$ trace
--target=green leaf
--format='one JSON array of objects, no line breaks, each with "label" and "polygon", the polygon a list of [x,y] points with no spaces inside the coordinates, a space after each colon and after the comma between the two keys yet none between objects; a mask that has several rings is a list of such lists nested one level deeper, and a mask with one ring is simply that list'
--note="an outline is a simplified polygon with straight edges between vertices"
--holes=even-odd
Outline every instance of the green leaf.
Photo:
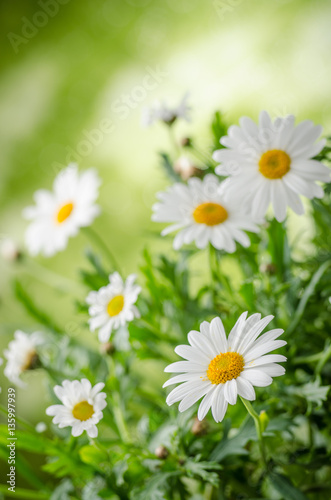
[{"label": "green leaf", "polygon": [[74,492],[74,487],[72,483],[69,479],[64,479],[60,484],[53,492],[50,498],[50,500],[70,500],[70,493]]},{"label": "green leaf", "polygon": [[214,149],[220,149],[224,147],[220,144],[220,139],[227,134],[227,126],[223,121],[220,111],[216,111],[213,118],[211,126],[214,142]]},{"label": "green leaf", "polygon": [[256,433],[254,425],[251,419],[246,418],[243,425],[240,428],[238,432],[235,436],[231,438],[225,437],[216,447],[211,454],[210,459],[212,461],[220,462],[228,456],[233,455],[245,455],[249,452],[243,447],[251,440],[256,440]]},{"label": "green leaf", "polygon": [[268,476],[274,488],[283,496],[284,500],[309,500],[300,490],[296,488],[286,476],[279,474],[275,472],[271,472]]},{"label": "green leaf", "polygon": [[313,294],[316,286],[329,266],[331,262],[324,262],[314,274],[311,279],[302,296],[298,306],[294,315],[292,321],[287,329],[287,335],[293,332],[299,323],[305,311],[307,305],[310,298]]},{"label": "green leaf", "polygon": [[106,452],[106,451],[100,449],[93,445],[86,445],[79,449],[79,455],[81,459],[84,463],[94,465],[98,467],[99,467],[100,463],[107,461],[108,461],[108,456]]},{"label": "green leaf", "polygon": [[37,500],[49,500],[49,493],[45,493],[45,492],[26,489],[20,488],[15,487],[15,493],[8,491],[8,487],[5,485],[0,485],[0,493],[4,493],[6,496],[6,498],[13,498]]},{"label": "green leaf", "polygon": [[187,460],[183,466],[187,475],[190,477],[199,477],[204,481],[211,484],[216,487],[218,486],[219,482],[219,478],[218,474],[214,471],[219,470],[222,468],[218,463],[210,461],[211,462],[202,461],[198,461],[199,457],[195,457],[195,460]]},{"label": "green leaf", "polygon": [[309,402],[317,404],[317,406],[321,406],[324,400],[326,402],[328,392],[331,386],[321,386],[319,380],[315,380],[314,382],[310,382],[300,387],[289,387],[288,392],[291,394],[299,396],[304,398]]},{"label": "green leaf", "polygon": [[17,279],[14,283],[14,292],[17,299],[24,307],[28,314],[40,323],[48,328],[53,331],[59,333],[63,333],[63,329],[56,325],[52,319],[44,312],[36,306],[36,299],[32,300],[25,290],[21,283]]}]

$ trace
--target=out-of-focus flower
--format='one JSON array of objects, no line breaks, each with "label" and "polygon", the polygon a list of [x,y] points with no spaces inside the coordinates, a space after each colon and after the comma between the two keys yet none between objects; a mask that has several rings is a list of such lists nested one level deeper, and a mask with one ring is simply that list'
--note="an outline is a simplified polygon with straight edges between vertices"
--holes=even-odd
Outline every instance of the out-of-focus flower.
[{"label": "out-of-focus flower", "polygon": [[157,121],[161,121],[168,125],[172,125],[179,117],[187,121],[190,121],[190,107],[187,102],[190,93],[185,93],[182,99],[179,104],[175,107],[171,107],[164,101],[155,101],[153,107],[149,108],[144,108],[142,114],[141,122],[143,127],[148,127],[152,125]]},{"label": "out-of-focus flower", "polygon": [[54,417],[52,421],[60,427],[58,428],[72,427],[72,435],[76,437],[81,435],[85,430],[90,438],[95,438],[99,434],[96,425],[103,417],[102,411],[107,405],[105,399],[107,394],[101,391],[104,387],[105,383],[98,383],[93,388],[88,379],[82,379],[81,381],[77,380],[72,381],[64,380],[61,386],[58,385],[54,387],[54,392],[62,404],[55,405],[51,406],[46,409],[46,414]]},{"label": "out-of-focus flower", "polygon": [[277,221],[283,221],[286,216],[287,206],[300,215],[305,213],[300,194],[310,199],[323,197],[323,188],[314,181],[330,182],[330,171],[325,165],[313,159],[323,148],[325,144],[325,140],[316,141],[322,132],[322,126],[316,126],[309,120],[305,120],[298,125],[294,125],[295,118],[292,114],[284,118],[277,117],[273,122],[266,111],[261,111],[258,126],[248,117],[240,118],[240,126],[233,126],[229,128],[228,135],[220,139],[221,144],[226,148],[214,151],[213,158],[222,164],[216,168],[216,173],[220,175],[230,175],[227,193],[230,198],[234,194],[249,202],[253,216],[264,216],[271,202]]},{"label": "out-of-focus flower", "polygon": [[196,167],[195,163],[188,157],[186,156],[180,156],[174,163],[174,171],[185,181],[194,176],[198,176],[202,174],[202,170]]},{"label": "out-of-focus flower", "polygon": [[79,228],[89,226],[100,212],[99,207],[95,204],[101,182],[96,172],[92,169],[79,173],[77,164],[70,164],[67,168],[60,172],[54,181],[53,192],[46,190],[37,190],[34,196],[36,206],[27,207],[22,213],[25,218],[32,221],[26,232],[26,243],[29,253],[34,256],[40,253],[47,257],[49,257],[66,248],[69,238],[78,234]]},{"label": "out-of-focus flower", "polygon": [[38,364],[37,346],[43,343],[43,337],[41,333],[37,332],[30,334],[28,334],[18,330],[14,334],[14,339],[8,344],[8,349],[4,350],[4,355],[7,360],[7,363],[4,372],[5,376],[13,383],[21,387],[25,387],[26,385],[20,378],[21,374],[26,371],[35,368]]},{"label": "out-of-focus flower", "polygon": [[167,458],[169,456],[169,452],[167,448],[165,446],[161,445],[156,448],[155,453],[156,457],[163,460]]},{"label": "out-of-focus flower", "polygon": [[99,338],[100,342],[106,342],[109,340],[112,330],[115,330],[131,321],[136,317],[141,317],[135,303],[142,288],[135,283],[136,274],[129,275],[125,282],[117,271],[109,276],[110,283],[97,291],[90,292],[85,301],[89,304],[89,313],[91,317],[89,323],[91,331],[99,330]]},{"label": "out-of-focus flower", "polygon": [[6,237],[0,243],[0,253],[3,259],[7,261],[12,262],[17,260],[20,258],[21,254],[20,250],[15,242],[12,238]]},{"label": "out-of-focus flower", "polygon": [[35,428],[36,432],[41,433],[45,432],[47,430],[47,426],[45,422],[40,422],[36,424]]},{"label": "out-of-focus flower", "polygon": [[186,360],[177,362],[166,367],[165,372],[182,373],[167,381],[163,387],[179,383],[181,384],[171,391],[167,398],[167,405],[180,401],[179,411],[185,411],[203,397],[198,410],[198,419],[202,421],[211,407],[212,415],[216,422],[221,422],[226,412],[228,404],[235,405],[238,395],[250,401],[255,399],[254,386],[263,387],[270,385],[273,377],[284,375],[285,369],[278,362],[286,361],[285,356],[267,353],[285,345],[286,341],[276,340],[283,332],[282,328],[272,330],[258,337],[274,316],[268,316],[262,319],[260,314],[254,314],[247,319],[247,311],[240,316],[227,339],[221,318],[214,318],[211,323],[203,322],[200,326],[200,331],[191,331],[188,335],[189,346],[185,345],[178,346],[174,351]]},{"label": "out-of-focus flower", "polygon": [[246,213],[241,200],[235,197],[226,200],[221,184],[216,176],[209,174],[202,179],[192,178],[188,180],[188,186],[177,182],[166,191],[158,193],[157,197],[161,201],[153,206],[152,220],[158,222],[167,222],[173,224],[163,230],[161,234],[165,235],[180,229],[173,242],[173,247],[177,250],[184,244],[188,244],[194,241],[197,247],[201,249],[206,247],[209,242],[216,248],[231,253],[235,251],[236,247],[235,240],[247,248],[250,244],[249,238],[243,230],[258,232],[258,228],[253,221],[250,215]]}]

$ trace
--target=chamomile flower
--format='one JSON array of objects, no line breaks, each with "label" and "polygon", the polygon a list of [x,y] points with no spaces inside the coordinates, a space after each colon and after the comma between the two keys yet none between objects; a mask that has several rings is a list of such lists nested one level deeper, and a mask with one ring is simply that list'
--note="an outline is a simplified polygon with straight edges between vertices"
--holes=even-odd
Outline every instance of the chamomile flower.
[{"label": "chamomile flower", "polygon": [[152,125],[157,121],[161,121],[168,125],[172,125],[179,117],[187,121],[190,121],[190,107],[187,102],[190,93],[185,93],[182,99],[176,107],[171,107],[164,101],[156,101],[153,107],[149,108],[144,108],[143,110],[141,122],[144,127],[148,127]]},{"label": "chamomile flower", "polygon": [[38,358],[37,347],[43,343],[43,337],[41,333],[37,332],[30,334],[28,334],[18,330],[14,334],[14,339],[8,344],[8,349],[4,350],[4,355],[7,360],[7,363],[4,372],[5,376],[13,383],[20,387],[24,387],[27,385],[21,380],[21,375],[26,371],[35,368],[38,362]]},{"label": "chamomile flower", "polygon": [[179,229],[173,243],[174,249],[178,250],[182,245],[194,242],[199,249],[205,248],[209,242],[219,250],[223,249],[231,254],[236,248],[236,241],[246,247],[250,246],[250,239],[243,230],[255,232],[259,230],[250,216],[246,213],[241,200],[235,197],[226,200],[221,184],[215,175],[206,175],[203,180],[196,178],[189,179],[187,185],[176,183],[166,191],[158,193],[157,197],[161,201],[153,206],[152,220],[158,222],[167,222],[172,224],[161,232],[163,236]]},{"label": "chamomile flower", "polygon": [[228,135],[220,139],[221,144],[226,148],[214,151],[213,158],[222,164],[216,168],[216,173],[220,175],[230,175],[227,193],[230,197],[234,194],[249,202],[253,216],[264,216],[271,202],[277,221],[284,221],[288,205],[298,215],[305,213],[300,194],[310,199],[323,197],[323,188],[315,181],[330,182],[330,170],[324,165],[313,158],[324,148],[325,140],[316,141],[322,132],[322,126],[316,126],[309,120],[305,120],[298,125],[294,125],[295,118],[292,114],[284,118],[276,118],[273,122],[266,111],[261,111],[258,126],[248,117],[241,118],[240,126],[233,126],[229,128]]},{"label": "chamomile flower", "polygon": [[141,286],[135,284],[136,274],[130,274],[124,283],[123,278],[116,272],[109,276],[109,284],[101,288],[97,291],[90,292],[85,301],[89,304],[89,313],[91,317],[89,323],[91,331],[99,330],[99,338],[100,342],[106,342],[110,339],[111,332],[131,321],[136,317],[141,317],[135,303],[141,290]]},{"label": "chamomile flower", "polygon": [[272,377],[280,376],[285,373],[285,369],[277,363],[287,361],[284,356],[277,354],[267,354],[271,351],[285,345],[286,341],[276,340],[283,332],[282,328],[271,330],[258,337],[274,316],[268,316],[262,319],[260,314],[254,314],[248,318],[246,312],[241,315],[227,338],[220,318],[214,318],[211,323],[203,322],[200,326],[200,331],[191,331],[188,335],[189,346],[180,344],[174,351],[186,360],[173,363],[165,368],[166,372],[180,373],[166,382],[163,387],[179,383],[181,384],[171,391],[167,398],[167,404],[172,405],[180,400],[179,411],[185,411],[203,397],[198,410],[198,419],[202,421],[211,407],[212,415],[216,422],[221,422],[226,412],[228,404],[235,405],[238,395],[250,401],[255,400],[254,386],[259,387],[264,387],[272,384]]},{"label": "chamomile flower", "polygon": [[98,196],[100,180],[93,168],[79,174],[77,164],[70,164],[67,168],[60,172],[54,182],[53,191],[39,190],[34,195],[36,206],[27,207],[22,213],[25,218],[32,221],[26,230],[26,243],[29,253],[34,256],[41,253],[45,256],[49,257],[66,248],[69,238],[77,235],[79,228],[89,226],[100,211],[95,202]]},{"label": "chamomile flower", "polygon": [[60,427],[58,428],[72,427],[72,435],[76,437],[81,435],[85,430],[90,438],[95,438],[99,434],[96,425],[103,417],[102,411],[107,405],[105,399],[107,394],[101,391],[104,387],[105,383],[98,383],[93,388],[88,379],[82,379],[81,381],[77,380],[72,381],[64,380],[61,386],[58,385],[54,387],[54,392],[62,404],[52,405],[46,409],[46,414],[54,417],[52,421]]}]

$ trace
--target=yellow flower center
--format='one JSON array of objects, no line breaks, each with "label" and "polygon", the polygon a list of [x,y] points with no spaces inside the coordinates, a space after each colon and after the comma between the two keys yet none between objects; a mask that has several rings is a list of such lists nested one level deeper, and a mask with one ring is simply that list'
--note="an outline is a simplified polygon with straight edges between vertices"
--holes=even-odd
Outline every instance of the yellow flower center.
[{"label": "yellow flower center", "polygon": [[32,350],[27,353],[27,354],[24,365],[22,367],[22,372],[30,369],[34,368],[37,363],[38,359],[38,356],[35,350]]},{"label": "yellow flower center", "polygon": [[196,207],[193,213],[193,217],[196,223],[205,224],[209,226],[213,226],[224,222],[228,217],[228,213],[226,209],[221,205],[216,203],[211,202],[207,202],[201,204]]},{"label": "yellow flower center", "polygon": [[73,203],[69,202],[69,203],[63,205],[59,210],[56,216],[56,219],[59,224],[60,224],[66,220],[70,215],[74,207]]},{"label": "yellow flower center", "polygon": [[94,413],[94,409],[92,405],[90,404],[85,400],[75,405],[72,411],[73,416],[77,419],[82,421],[86,421],[92,417]]},{"label": "yellow flower center", "polygon": [[207,375],[212,384],[217,384],[224,383],[238,377],[244,368],[244,361],[243,356],[235,352],[229,352],[225,353],[222,353],[216,356],[210,363],[207,371]]},{"label": "yellow flower center", "polygon": [[259,170],[263,176],[269,179],[278,179],[282,177],[289,172],[291,163],[291,159],[287,153],[281,150],[274,149],[263,153],[260,159],[259,164]]},{"label": "yellow flower center", "polygon": [[117,295],[110,300],[108,304],[107,309],[108,314],[112,317],[118,315],[122,310],[124,306],[124,296],[122,295]]}]

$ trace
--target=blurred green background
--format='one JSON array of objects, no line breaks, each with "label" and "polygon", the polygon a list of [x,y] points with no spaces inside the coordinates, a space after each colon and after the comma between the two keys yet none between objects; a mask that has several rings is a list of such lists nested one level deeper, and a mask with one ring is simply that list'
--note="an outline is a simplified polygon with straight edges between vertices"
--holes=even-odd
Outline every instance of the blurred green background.
[{"label": "blurred green background", "polygon": [[[0,186],[1,238],[11,237],[22,247],[26,223],[21,216],[22,209],[32,203],[33,192],[40,188],[50,188],[58,169],[70,160],[76,160],[82,168],[95,167],[103,180],[100,199],[103,212],[93,226],[116,255],[125,274],[136,271],[141,261],[141,252],[144,246],[169,250],[169,242],[156,240],[152,234],[160,230],[149,221],[156,191],[164,187],[167,181],[157,163],[156,152],[171,147],[165,128],[158,124],[147,130],[140,127],[141,110],[158,98],[164,98],[175,104],[187,90],[191,92],[192,123],[178,125],[178,137],[193,134],[201,148],[207,148],[210,118],[215,109],[221,109],[229,125],[245,113],[256,119],[261,109],[266,109],[273,115],[296,114],[299,120],[309,118],[324,125],[326,134],[331,132],[330,68],[331,38],[330,24],[331,6],[330,0],[249,0],[230,0],[210,2],[202,0],[51,0],[39,1],[0,1],[0,22],[2,30],[0,101]],[[87,266],[83,251],[88,241],[81,235],[71,240],[67,250],[50,259],[39,258],[24,264],[0,261],[0,309],[1,325],[0,350],[6,346],[17,328],[32,332],[36,325],[25,313],[14,297],[11,281],[16,274],[39,305],[63,325],[67,334],[81,335],[72,297],[83,300],[86,294],[84,288],[63,282],[38,265],[75,282],[78,268]],[[42,419],[47,400],[41,373],[30,373],[28,390],[18,390],[17,411],[34,423]],[[147,74],[158,74],[152,89],[144,87]],[[0,381],[3,391],[0,397],[4,404],[8,385],[1,371]],[[99,132],[104,119],[112,123],[111,132]],[[96,337],[82,335],[84,341],[97,343]]]}]

